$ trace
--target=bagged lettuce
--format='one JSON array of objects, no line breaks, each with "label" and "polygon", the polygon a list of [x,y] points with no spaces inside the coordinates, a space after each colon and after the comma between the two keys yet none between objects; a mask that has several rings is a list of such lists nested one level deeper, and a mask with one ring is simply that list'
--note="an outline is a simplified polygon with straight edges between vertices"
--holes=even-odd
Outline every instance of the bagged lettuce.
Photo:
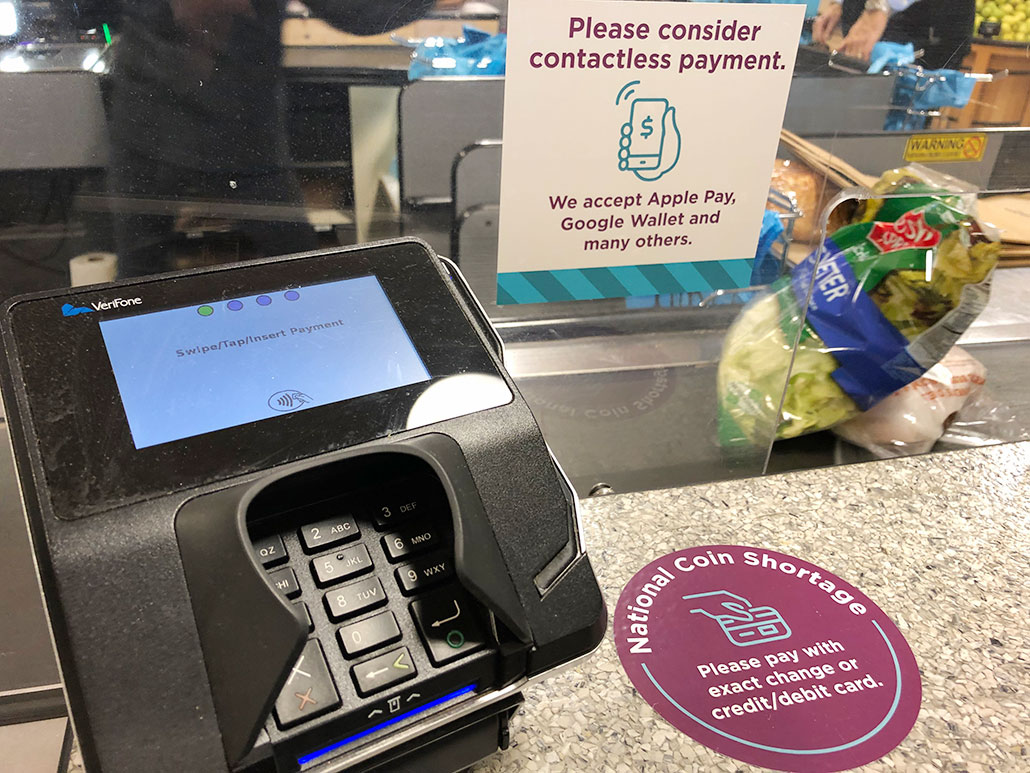
[{"label": "bagged lettuce", "polygon": [[[788,438],[834,426],[865,410],[918,378],[941,359],[987,304],[990,278],[1001,244],[989,237],[975,220],[971,201],[930,183],[920,169],[889,172],[878,182],[875,192],[908,194],[905,198],[871,199],[860,208],[854,222],[835,231],[822,246],[743,310],[727,333],[718,374],[720,443],[728,447],[765,443],[770,437]],[[801,309],[807,300],[808,310],[802,325]]]}]

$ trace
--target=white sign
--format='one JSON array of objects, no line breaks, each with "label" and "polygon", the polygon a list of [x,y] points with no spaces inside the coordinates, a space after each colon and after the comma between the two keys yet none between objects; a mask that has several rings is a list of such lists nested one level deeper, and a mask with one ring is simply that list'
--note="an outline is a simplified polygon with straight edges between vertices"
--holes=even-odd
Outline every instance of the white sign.
[{"label": "white sign", "polygon": [[511,0],[504,113],[498,273],[680,263],[754,257],[803,19],[802,5],[641,2],[598,0]]}]

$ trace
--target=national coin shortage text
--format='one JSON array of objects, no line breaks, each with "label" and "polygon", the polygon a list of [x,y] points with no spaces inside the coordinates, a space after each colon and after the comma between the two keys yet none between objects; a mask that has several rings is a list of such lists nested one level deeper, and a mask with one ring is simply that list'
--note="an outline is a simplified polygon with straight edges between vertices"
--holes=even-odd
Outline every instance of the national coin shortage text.
[{"label": "national coin shortage text", "polygon": [[[712,74],[722,71],[748,71],[781,70],[785,68],[782,51],[763,51],[711,53],[690,50],[690,43],[745,43],[760,46],[762,25],[742,23],[735,19],[706,24],[663,23],[654,28],[650,24],[625,21],[609,21],[573,16],[568,21],[568,38],[573,41],[600,40],[626,41],[628,46],[604,53],[586,51],[582,48],[559,51],[532,51],[529,56],[529,64],[533,69],[568,70],[674,70],[681,74],[689,72]],[[672,46],[689,50],[661,51],[641,50],[641,43],[644,49],[650,49],[656,44],[664,49]]]},{"label": "national coin shortage text", "polygon": [[[855,600],[855,595],[824,576],[818,571],[800,567],[791,562],[776,558],[763,552],[747,550],[741,554],[742,563],[747,566],[760,568],[795,578],[798,582],[806,582],[824,592],[833,602],[846,607],[855,615],[865,615],[868,611],[865,605]],[[642,586],[640,592],[623,611],[633,637],[626,637],[626,642],[631,645],[629,653],[651,653],[648,627],[650,611],[655,599],[677,576],[667,568],[660,565],[651,580]],[[709,567],[736,564],[736,559],[731,553],[707,551],[703,554],[677,557],[671,564],[680,575],[689,575],[694,572],[700,572]]]}]

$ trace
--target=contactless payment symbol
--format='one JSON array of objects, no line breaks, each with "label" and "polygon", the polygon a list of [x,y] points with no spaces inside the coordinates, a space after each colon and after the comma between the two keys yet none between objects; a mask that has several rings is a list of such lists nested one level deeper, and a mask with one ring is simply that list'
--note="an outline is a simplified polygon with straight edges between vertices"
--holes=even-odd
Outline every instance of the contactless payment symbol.
[{"label": "contactless payment symbol", "polygon": [[620,171],[630,171],[642,181],[656,181],[675,167],[679,159],[681,147],[681,136],[675,119],[675,110],[665,98],[640,97],[631,98],[636,92],[634,88],[641,81],[631,81],[623,86],[616,98],[616,106],[629,103],[628,120],[621,125],[618,156],[618,167]]},{"label": "contactless payment symbol", "polygon": [[314,402],[308,394],[295,390],[284,390],[275,393],[268,398],[268,406],[274,410],[282,412],[288,412],[299,408],[308,403]]},{"label": "contactless payment symbol", "polygon": [[640,696],[674,727],[713,750],[745,762],[779,770],[819,773],[858,767],[886,755],[905,738],[918,716],[921,700],[920,674],[911,650],[893,622],[868,597],[842,579],[806,561],[769,550],[735,546],[708,546],[674,552],[642,568],[622,591],[614,617],[616,647],[624,669]]}]

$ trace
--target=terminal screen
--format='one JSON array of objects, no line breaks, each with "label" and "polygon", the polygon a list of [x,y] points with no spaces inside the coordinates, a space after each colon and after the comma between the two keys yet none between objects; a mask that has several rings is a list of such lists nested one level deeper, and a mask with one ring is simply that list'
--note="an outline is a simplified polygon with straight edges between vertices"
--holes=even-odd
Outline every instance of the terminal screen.
[{"label": "terminal screen", "polygon": [[100,321],[100,327],[135,448],[140,449],[430,380],[430,375],[376,277],[366,276]]}]

